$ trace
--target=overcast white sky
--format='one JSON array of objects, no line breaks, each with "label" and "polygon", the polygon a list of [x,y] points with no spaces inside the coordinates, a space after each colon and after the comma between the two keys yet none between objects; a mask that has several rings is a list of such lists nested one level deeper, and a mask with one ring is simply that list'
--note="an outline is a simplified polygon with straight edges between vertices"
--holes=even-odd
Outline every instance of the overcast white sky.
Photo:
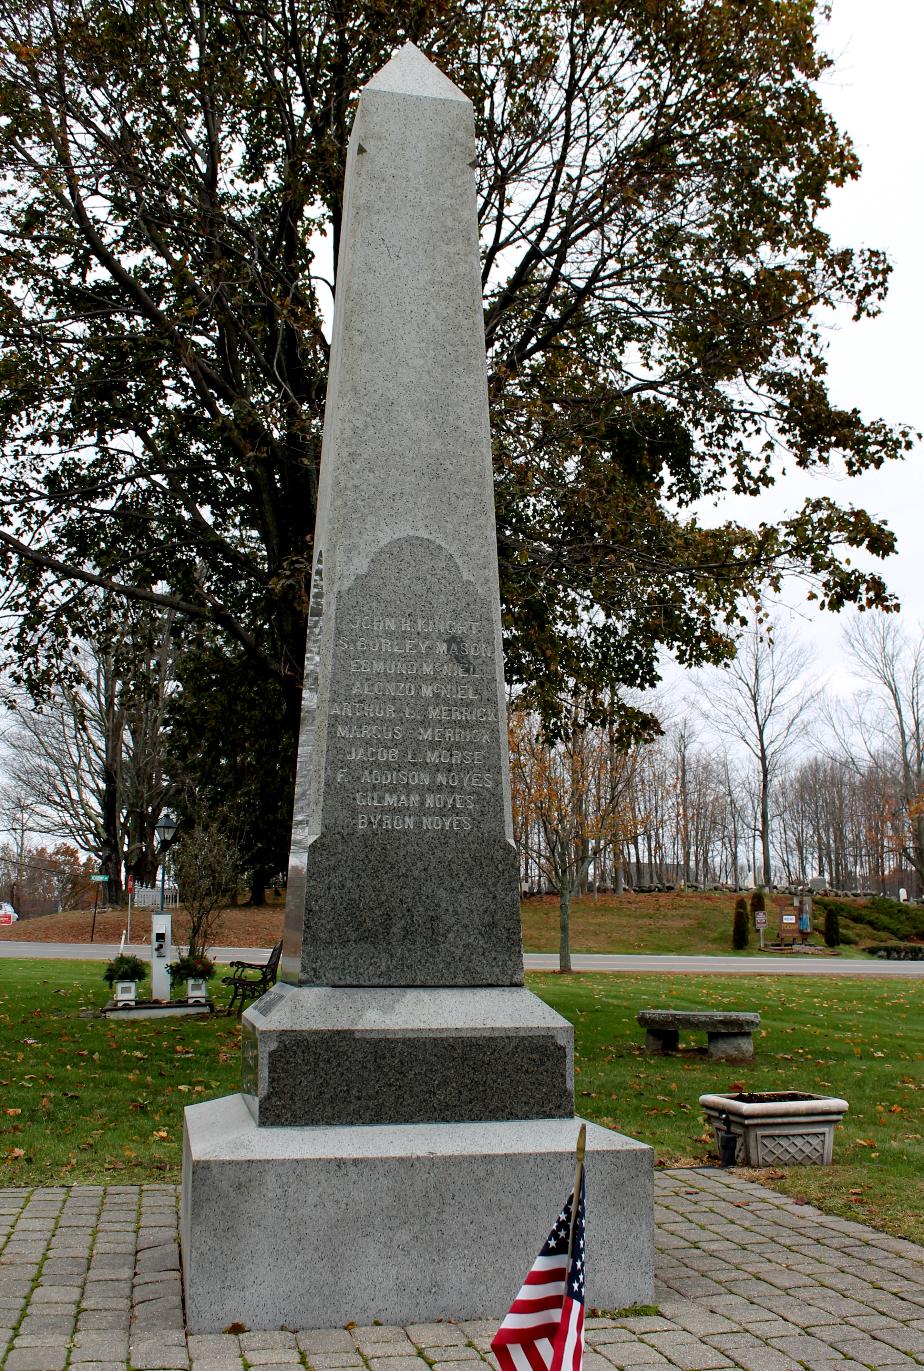
[{"label": "overcast white sky", "polygon": [[[864,166],[860,180],[837,192],[825,222],[835,240],[853,246],[874,246],[885,250],[893,265],[889,295],[881,316],[855,325],[846,318],[831,326],[829,355],[831,394],[839,404],[859,407],[866,416],[905,422],[924,432],[921,329],[924,318],[924,158],[922,154],[921,52],[924,47],[924,6],[917,0],[832,0],[832,16],[824,31],[826,49],[837,61],[822,87],[825,105],[853,139]],[[911,627],[924,620],[924,487],[921,445],[903,462],[852,480],[794,474],[759,500],[727,499],[717,513],[752,524],[797,509],[807,495],[826,493],[884,518],[898,535],[899,554],[879,566],[902,601],[904,618]],[[841,645],[843,615],[813,613],[800,587],[792,585],[787,594],[791,627],[804,639],[818,665],[816,674],[828,676],[834,690],[847,690],[852,683]]]}]

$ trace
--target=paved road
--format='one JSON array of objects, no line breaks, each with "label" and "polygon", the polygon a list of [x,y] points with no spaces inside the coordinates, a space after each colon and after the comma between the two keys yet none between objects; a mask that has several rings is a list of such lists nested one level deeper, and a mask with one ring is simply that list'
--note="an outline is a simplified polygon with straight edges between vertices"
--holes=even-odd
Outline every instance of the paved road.
[{"label": "paved road", "polygon": [[[91,960],[108,961],[117,955],[120,949],[118,944],[95,943],[91,944],[36,942],[20,942],[9,940],[0,940],[0,958],[47,958],[71,960]],[[224,964],[234,959],[263,963],[269,958],[270,949],[218,947],[211,949],[212,956]],[[130,944],[123,950],[144,958],[150,957],[150,944]]]},{"label": "paved road", "polygon": [[[575,954],[572,959],[574,970],[586,971],[638,973],[655,972],[675,974],[809,975],[924,978],[924,962],[864,960],[797,954],[743,957],[723,956],[687,956],[635,954]],[[12,957],[110,960],[120,949],[114,944],[72,944],[0,940],[0,959]],[[268,958],[270,949],[217,947],[211,950],[217,961],[226,963],[234,959],[263,963]],[[558,965],[557,953],[527,953],[524,960],[528,970],[556,970]],[[147,958],[150,950],[147,944],[129,946],[129,951]]]},{"label": "paved road", "polygon": [[[884,961],[876,959],[863,960],[800,954],[743,957],[725,956],[688,956],[636,954],[573,954],[572,960],[573,969],[583,971],[688,973],[705,974],[867,976],[876,977],[924,977],[924,961]],[[558,966],[558,955],[529,953],[524,957],[526,968],[534,970],[555,970]]]}]

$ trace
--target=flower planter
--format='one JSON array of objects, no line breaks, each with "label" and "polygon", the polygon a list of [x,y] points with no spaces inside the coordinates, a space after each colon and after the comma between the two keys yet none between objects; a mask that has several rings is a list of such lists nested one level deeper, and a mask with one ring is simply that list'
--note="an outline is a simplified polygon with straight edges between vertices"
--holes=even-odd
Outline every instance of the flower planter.
[{"label": "flower planter", "polygon": [[190,1003],[197,1003],[206,1004],[208,997],[207,982],[205,978],[191,978],[186,981],[187,993],[187,1001]]},{"label": "flower planter", "polygon": [[123,981],[116,981],[114,987],[114,1000],[117,1005],[128,1005],[135,1004],[137,995],[137,982],[133,980],[127,980]]},{"label": "flower planter", "polygon": [[844,1099],[791,1091],[729,1094],[704,1094],[699,1101],[716,1136],[717,1149],[721,1156],[720,1133],[730,1132],[736,1136],[735,1164],[756,1167],[805,1164],[830,1165],[832,1160],[834,1130],[849,1107]]}]

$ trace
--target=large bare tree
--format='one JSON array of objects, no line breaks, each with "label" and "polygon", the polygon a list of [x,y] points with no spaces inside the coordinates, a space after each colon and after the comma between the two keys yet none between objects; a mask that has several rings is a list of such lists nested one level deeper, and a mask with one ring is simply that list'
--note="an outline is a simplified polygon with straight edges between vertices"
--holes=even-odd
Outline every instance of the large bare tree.
[{"label": "large bare tree", "polygon": [[896,808],[900,816],[898,851],[915,872],[920,890],[924,890],[924,634],[920,629],[909,634],[893,616],[874,614],[855,617],[846,627],[844,635],[847,649],[868,687],[853,704],[851,726],[842,718],[838,730],[845,757],[862,760],[860,769],[873,767],[890,778]]},{"label": "large bare tree", "polygon": [[772,884],[772,830],[771,795],[784,763],[805,732],[818,692],[806,683],[804,650],[778,626],[769,631],[755,620],[740,639],[736,656],[723,673],[711,680],[708,693],[699,694],[699,711],[732,745],[739,744],[754,760],[757,790],[757,820],[762,866],[762,883],[768,887]]},{"label": "large bare tree", "polygon": [[630,834],[629,800],[639,749],[607,728],[589,724],[578,703],[571,703],[565,727],[555,739],[544,733],[540,717],[515,707],[511,719],[511,775],[515,829],[520,849],[527,849],[559,896],[559,967],[564,973],[571,970],[570,912],[574,896],[581,889],[594,862],[609,846],[622,846]]},{"label": "large bare tree", "polygon": [[34,827],[70,841],[97,859],[101,872],[108,876],[108,893],[113,902],[121,899],[123,870],[144,882],[154,879],[158,863],[154,828],[172,789],[165,772],[165,718],[172,678],[171,612],[140,607],[116,614],[110,601],[97,642],[78,639],[65,662],[47,665],[41,705],[36,706],[24,690],[7,700],[13,706],[7,766],[12,791],[32,805]]}]

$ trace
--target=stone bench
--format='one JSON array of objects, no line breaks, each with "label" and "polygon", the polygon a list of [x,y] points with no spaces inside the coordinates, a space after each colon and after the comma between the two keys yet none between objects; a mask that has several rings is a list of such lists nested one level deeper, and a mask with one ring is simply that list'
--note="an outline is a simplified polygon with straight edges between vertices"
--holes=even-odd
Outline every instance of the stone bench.
[{"label": "stone bench", "polygon": [[651,1053],[666,1053],[678,1050],[680,1030],[706,1032],[708,1055],[713,1059],[742,1061],[753,1059],[752,1033],[760,1024],[760,1015],[756,1012],[725,1012],[658,1010],[651,1009],[638,1012],[637,1021],[646,1031],[645,1051]]}]

